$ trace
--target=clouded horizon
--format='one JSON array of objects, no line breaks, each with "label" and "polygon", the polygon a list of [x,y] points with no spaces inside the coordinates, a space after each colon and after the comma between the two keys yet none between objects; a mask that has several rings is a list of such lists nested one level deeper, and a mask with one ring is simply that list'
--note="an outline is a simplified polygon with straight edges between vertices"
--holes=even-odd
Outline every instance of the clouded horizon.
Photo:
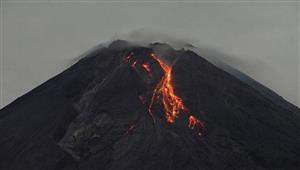
[{"label": "clouded horizon", "polygon": [[11,1],[2,1],[1,17],[2,45],[1,81],[2,95],[1,108],[67,68],[79,56],[98,44],[120,38],[142,42],[166,41],[172,43],[190,43],[200,48],[205,55],[217,55],[218,59],[245,73],[276,92],[292,103],[299,106],[299,6],[298,2],[231,2],[170,2],[164,1],[149,2],[85,2],[81,1],[69,2],[48,1],[36,2]]}]

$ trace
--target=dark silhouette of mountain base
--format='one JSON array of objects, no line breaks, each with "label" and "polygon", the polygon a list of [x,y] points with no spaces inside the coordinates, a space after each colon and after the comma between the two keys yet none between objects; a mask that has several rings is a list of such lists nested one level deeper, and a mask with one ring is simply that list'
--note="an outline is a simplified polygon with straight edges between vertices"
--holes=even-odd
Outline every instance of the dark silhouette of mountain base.
[{"label": "dark silhouette of mountain base", "polygon": [[[263,86],[259,85],[249,78],[243,81],[243,76],[234,76],[215,66],[192,51],[187,50],[175,50],[167,44],[155,43],[145,47],[138,46],[125,41],[114,41],[107,47],[103,47],[95,50],[66,70],[5,107],[0,112],[0,169],[7,170],[101,170],[105,169],[114,170],[155,170],[180,170],[184,169],[191,170],[230,170],[239,169],[252,170],[256,169],[285,170],[293,170],[300,169],[300,110]],[[181,98],[188,111],[182,108],[173,123],[168,122],[162,96],[158,94],[154,99],[153,107],[149,108],[154,91],[165,77],[164,70],[159,62],[150,56],[155,53],[163,61],[172,67],[172,84],[175,94]],[[192,126],[187,113],[192,113],[204,126]],[[141,64],[150,65],[149,70],[145,67]]]}]

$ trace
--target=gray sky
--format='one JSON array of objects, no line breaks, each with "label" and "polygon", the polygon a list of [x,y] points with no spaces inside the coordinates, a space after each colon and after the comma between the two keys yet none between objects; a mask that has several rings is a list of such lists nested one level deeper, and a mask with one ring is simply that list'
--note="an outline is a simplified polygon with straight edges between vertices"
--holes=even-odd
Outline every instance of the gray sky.
[{"label": "gray sky", "polygon": [[299,2],[261,1],[250,2],[244,1],[190,1],[186,2],[172,1],[151,1],[137,2],[131,1],[113,2],[77,1],[32,1],[26,0],[22,1],[4,0],[1,5],[1,93],[1,108],[63,70],[73,62],[77,57],[97,44],[121,37],[147,40],[152,41],[165,39],[179,41],[186,41],[194,44],[203,49],[203,54],[215,55],[232,66],[247,74],[278,93],[289,101],[299,106]]}]

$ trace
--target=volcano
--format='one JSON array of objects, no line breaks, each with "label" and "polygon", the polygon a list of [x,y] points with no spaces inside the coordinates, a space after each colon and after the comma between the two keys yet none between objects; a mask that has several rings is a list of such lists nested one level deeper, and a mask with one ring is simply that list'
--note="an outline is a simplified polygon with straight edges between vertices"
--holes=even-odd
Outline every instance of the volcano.
[{"label": "volcano", "polygon": [[278,95],[245,75],[230,67],[222,68],[208,61],[191,50],[176,50],[166,43],[155,43],[143,46],[121,40],[117,40],[105,47],[96,48],[69,68],[13,102],[0,111],[0,169],[7,170],[149,170],[237,170],[300,169],[300,109],[286,101]]}]

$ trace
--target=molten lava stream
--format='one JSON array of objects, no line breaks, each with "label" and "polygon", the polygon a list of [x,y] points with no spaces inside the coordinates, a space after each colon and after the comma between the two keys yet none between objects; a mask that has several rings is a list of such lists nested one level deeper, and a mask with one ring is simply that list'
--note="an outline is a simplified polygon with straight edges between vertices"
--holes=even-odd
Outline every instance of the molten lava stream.
[{"label": "molten lava stream", "polygon": [[165,113],[166,118],[169,123],[174,123],[175,118],[177,118],[181,110],[185,110],[185,106],[184,106],[181,98],[175,95],[173,85],[172,87],[171,80],[171,74],[172,68],[166,64],[154,54],[152,52],[151,57],[154,59],[159,63],[164,72],[163,78],[162,79],[160,83],[158,84],[153,93],[151,101],[149,108],[149,112],[153,113],[152,112],[152,106],[155,98],[157,98],[160,94]]},{"label": "molten lava stream", "polygon": [[182,99],[178,96],[175,94],[173,85],[172,84],[172,77],[171,73],[172,71],[172,67],[163,62],[159,57],[152,53],[150,56],[157,61],[160,65],[164,72],[164,76],[160,82],[154,90],[148,110],[149,112],[152,116],[153,118],[152,107],[155,99],[160,99],[163,105],[166,119],[170,123],[174,123],[176,118],[178,117],[180,112],[184,112],[189,115],[189,121],[188,126],[193,129],[196,127],[202,128],[202,122],[191,115],[188,110],[185,106]]},{"label": "molten lava stream", "polygon": [[[153,119],[155,123],[155,119],[152,111],[152,107],[155,101],[156,102],[161,102],[163,106],[164,114],[168,123],[174,123],[176,118],[179,116],[180,112],[184,112],[185,113],[189,116],[188,119],[188,127],[192,129],[197,129],[197,131],[200,131],[204,128],[204,123],[191,114],[188,110],[184,104],[182,99],[178,96],[175,94],[173,85],[172,84],[172,77],[171,73],[172,71],[172,67],[162,61],[158,56],[151,52],[150,57],[151,57],[158,62],[162,69],[164,73],[164,74],[161,80],[155,88],[152,95],[148,110]],[[132,67],[136,69],[136,66],[139,65],[137,61],[132,58],[134,54],[131,52],[126,58],[126,62],[131,64],[131,68]],[[151,67],[149,63],[144,63],[139,67],[141,67],[147,71],[150,75],[151,76]],[[199,136],[200,135],[202,133],[198,132]],[[144,103],[143,99],[141,101]]]}]

